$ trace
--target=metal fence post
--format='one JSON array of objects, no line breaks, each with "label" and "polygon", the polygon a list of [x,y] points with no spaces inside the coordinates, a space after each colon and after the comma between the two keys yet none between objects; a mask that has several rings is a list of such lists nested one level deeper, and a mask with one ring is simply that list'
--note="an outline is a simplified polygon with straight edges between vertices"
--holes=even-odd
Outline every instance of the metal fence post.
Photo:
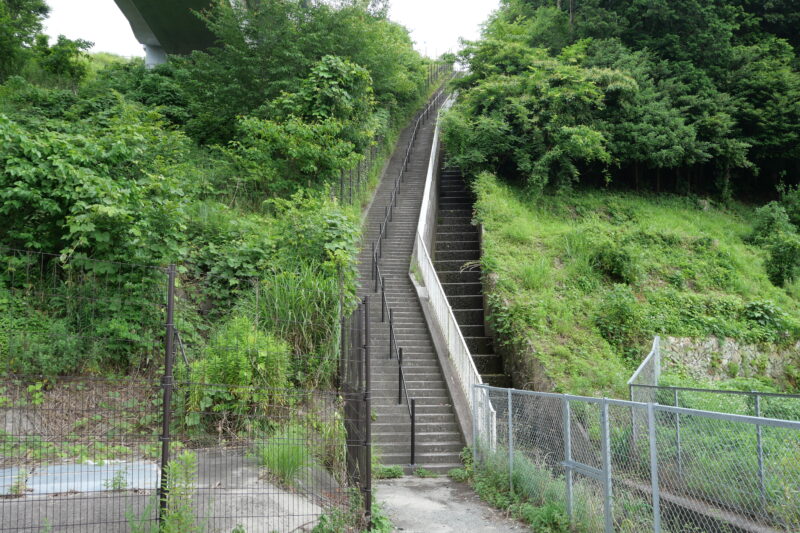
[{"label": "metal fence post", "polygon": [[[683,481],[682,455],[681,437],[680,428],[680,415],[677,411],[674,415],[675,416],[676,448],[678,472],[679,479]],[[674,395],[674,403],[675,407],[679,407],[679,396],[678,389],[673,389]]]},{"label": "metal fence post", "polygon": [[649,437],[650,465],[651,488],[652,496],[653,518],[653,529],[655,533],[660,533],[661,529],[660,500],[660,491],[658,471],[656,429],[655,408],[653,402],[647,404],[648,433]]},{"label": "metal fence post", "polygon": [[[566,396],[562,398],[563,435],[564,445],[564,456],[566,462],[572,462],[571,439],[571,420],[569,399]],[[573,513],[573,472],[571,466],[567,466],[566,479],[566,509],[568,518],[572,523]]]},{"label": "metal fence post", "polygon": [[[763,508],[766,508],[766,495],[764,475],[763,450],[762,433],[761,424],[756,424],[757,432],[757,450],[758,472],[759,489]],[[761,417],[760,395],[756,393],[754,398],[755,404],[755,417]]]},{"label": "metal fence post", "polygon": [[605,528],[605,533],[613,533],[613,510],[611,460],[609,423],[607,398],[603,398],[602,402],[600,406],[601,410],[601,446],[603,473],[603,481]]},{"label": "metal fence post", "polygon": [[514,459],[513,461],[514,448],[513,425],[513,406],[512,389],[507,389],[507,408],[508,412],[507,416],[508,422],[508,458],[509,480],[509,484],[510,494],[513,494],[514,490],[513,479],[513,467]]},{"label": "metal fence post", "polygon": [[166,515],[168,499],[168,466],[170,459],[170,445],[171,437],[170,433],[171,419],[171,398],[173,386],[173,371],[174,313],[174,303],[176,268],[174,264],[168,266],[168,284],[166,318],[165,359],[165,369],[162,378],[163,400],[162,410],[161,459],[160,469],[161,473],[159,492],[159,524],[163,521]]},{"label": "metal fence post", "polygon": [[364,395],[365,407],[365,480],[364,496],[365,514],[368,530],[372,528],[372,512],[371,505],[372,501],[371,442],[371,396],[370,365],[370,329],[369,296],[365,295],[363,304],[365,320],[364,325],[364,379],[365,391]]},{"label": "metal fence post", "polygon": [[473,385],[471,392],[472,400],[472,417],[473,433],[472,437],[473,439],[472,443],[473,447],[473,461],[477,463],[478,457],[478,423],[477,400],[477,386]]}]

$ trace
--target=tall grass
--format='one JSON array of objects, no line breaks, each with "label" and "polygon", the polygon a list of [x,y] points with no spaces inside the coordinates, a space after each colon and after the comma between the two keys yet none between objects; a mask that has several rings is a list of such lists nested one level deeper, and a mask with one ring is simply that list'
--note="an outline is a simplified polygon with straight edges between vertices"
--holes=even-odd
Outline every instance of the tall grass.
[{"label": "tall grass", "polygon": [[316,265],[300,264],[293,270],[279,270],[266,275],[259,284],[257,289],[249,293],[243,305],[248,315],[256,319],[260,327],[272,332],[289,343],[294,354],[293,369],[298,382],[306,383],[313,388],[330,383],[337,366],[340,323],[340,286],[339,281]]},{"label": "tall grass", "polygon": [[255,453],[259,465],[263,467],[280,482],[286,485],[290,485],[294,483],[297,477],[303,469],[311,464],[311,452],[307,442],[306,430],[302,426],[288,425],[280,429],[274,434],[257,445]]}]

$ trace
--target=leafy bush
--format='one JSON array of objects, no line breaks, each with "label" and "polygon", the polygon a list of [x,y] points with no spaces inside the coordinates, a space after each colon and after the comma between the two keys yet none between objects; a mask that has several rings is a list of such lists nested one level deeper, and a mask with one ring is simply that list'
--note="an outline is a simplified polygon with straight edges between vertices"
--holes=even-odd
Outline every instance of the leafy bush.
[{"label": "leafy bush", "polygon": [[279,391],[288,388],[290,357],[290,347],[286,342],[258,329],[251,317],[234,316],[219,328],[209,341],[206,355],[197,365],[198,374],[203,377],[205,383],[220,383],[234,385],[249,385]]},{"label": "leafy bush", "polygon": [[751,242],[758,243],[764,243],[770,241],[777,233],[794,233],[794,228],[784,207],[777,202],[771,202],[756,209],[753,215],[753,229],[750,238]]},{"label": "leafy bush", "polygon": [[634,355],[636,343],[637,338],[640,334],[640,318],[636,299],[630,288],[626,285],[616,284],[610,290],[606,292],[596,316],[595,322],[601,334],[607,341],[618,349]]},{"label": "leafy bush", "polygon": [[800,262],[800,236],[793,232],[777,232],[771,236],[768,242],[767,248],[769,256],[765,264],[765,268],[770,281],[777,286],[783,286],[787,283],[795,279]]},{"label": "leafy bush", "polygon": [[217,330],[210,340],[202,359],[192,362],[191,372],[192,378],[199,385],[191,387],[186,423],[194,427],[208,419],[211,425],[217,417],[201,414],[209,412],[224,412],[233,414],[250,414],[254,408],[263,410],[283,400],[282,393],[289,387],[290,349],[287,343],[256,328],[250,317],[234,316]]},{"label": "leafy bush", "polygon": [[606,240],[604,239],[597,244],[592,255],[592,264],[595,270],[614,282],[632,284],[636,282],[639,278],[641,269],[632,250],[628,247],[610,239]]}]

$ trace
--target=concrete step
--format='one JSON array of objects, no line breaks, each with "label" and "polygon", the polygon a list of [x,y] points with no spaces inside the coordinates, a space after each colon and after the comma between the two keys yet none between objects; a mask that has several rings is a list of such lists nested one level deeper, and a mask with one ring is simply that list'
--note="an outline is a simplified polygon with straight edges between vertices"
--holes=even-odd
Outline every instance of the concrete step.
[{"label": "concrete step", "polygon": [[452,208],[440,209],[438,213],[438,217],[444,218],[453,217],[457,218],[472,217],[473,210],[471,206],[468,207],[460,208]]},{"label": "concrete step", "polygon": [[459,325],[461,332],[464,337],[472,336],[477,337],[485,335],[485,327],[482,323],[477,325]]},{"label": "concrete step", "polygon": [[464,295],[482,295],[482,283],[478,282],[462,282],[458,283],[442,283],[443,290],[447,296]]},{"label": "concrete step", "polygon": [[481,377],[484,383],[494,387],[508,388],[512,387],[512,382],[511,377],[505,374],[487,374],[483,373]]},{"label": "concrete step", "polygon": [[[407,406],[404,399],[404,404],[397,406],[400,408],[396,414],[386,414],[384,415],[378,414],[377,420],[373,422],[373,432],[377,426],[384,426],[392,428],[402,427],[403,424],[410,426],[410,417]],[[453,413],[427,414],[421,414],[418,408],[416,415],[416,421],[417,425],[430,425],[433,427],[457,427],[457,422]]]},{"label": "concrete step", "polygon": [[[436,442],[416,442],[416,454],[418,462],[424,458],[431,457],[441,457],[446,454],[454,454],[458,455],[464,449],[464,444],[458,433],[453,433],[445,440],[440,440]],[[381,454],[381,459],[385,461],[388,456],[410,456],[410,436],[407,434],[402,434],[397,437],[404,437],[402,441],[388,442],[380,443],[379,446]],[[432,460],[434,463],[439,461]]]},{"label": "concrete step", "polygon": [[474,309],[452,309],[456,319],[459,324],[469,324],[471,325],[484,322],[484,312],[482,308],[478,308]]},{"label": "concrete step", "polygon": [[436,259],[434,262],[434,266],[437,271],[454,271],[469,270],[480,267],[475,260],[459,259],[461,260],[440,260]]},{"label": "concrete step", "polygon": [[486,374],[503,374],[503,369],[502,358],[495,354],[477,354],[473,353],[472,356],[474,362],[477,370],[482,376]]},{"label": "concrete step", "polygon": [[480,255],[480,243],[476,235],[472,236],[466,235],[459,235],[460,239],[440,239],[438,236],[435,244],[436,256],[439,259],[446,259],[440,255],[442,251],[461,251],[466,250],[474,253],[479,259]]},{"label": "concrete step", "polygon": [[414,469],[422,467],[442,475],[446,474],[450,469],[455,468],[464,467],[460,462],[460,452],[428,453],[421,455],[417,452],[414,465],[409,466],[410,456],[409,450],[399,454],[395,453],[384,453],[382,449],[379,457],[380,463],[384,465],[401,465],[406,467],[406,474],[412,474]]},{"label": "concrete step", "polygon": [[479,353],[486,354],[493,353],[494,351],[493,339],[486,336],[476,336],[474,337],[470,336],[464,338],[471,353]]},{"label": "concrete step", "polygon": [[483,307],[483,295],[467,295],[463,296],[457,295],[447,297],[450,305],[453,310],[460,309],[479,309]]},{"label": "concrete step", "polygon": [[435,256],[437,262],[444,261],[453,261],[457,260],[466,261],[476,261],[480,259],[480,251],[476,248],[474,249],[464,249],[446,250],[436,251]]},{"label": "concrete step", "polygon": [[458,270],[453,271],[441,270],[437,270],[437,275],[441,283],[481,282],[481,272],[479,268],[462,271]]},{"label": "concrete step", "polygon": [[438,220],[442,227],[458,225],[468,225],[472,226],[472,219],[473,221],[472,213],[466,214],[451,214],[445,215],[440,212],[438,215]]}]

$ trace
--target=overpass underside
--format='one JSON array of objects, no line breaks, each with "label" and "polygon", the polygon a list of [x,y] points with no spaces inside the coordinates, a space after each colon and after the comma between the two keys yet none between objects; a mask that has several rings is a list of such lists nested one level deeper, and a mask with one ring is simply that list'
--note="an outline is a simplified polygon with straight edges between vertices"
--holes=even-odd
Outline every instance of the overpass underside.
[{"label": "overpass underside", "polygon": [[194,50],[207,48],[214,43],[214,36],[196,14],[212,5],[212,0],[171,0],[167,2],[160,0],[115,0],[116,4],[127,18],[138,41],[144,45],[146,52],[146,64],[150,67],[165,62],[168,54],[186,54]]}]

